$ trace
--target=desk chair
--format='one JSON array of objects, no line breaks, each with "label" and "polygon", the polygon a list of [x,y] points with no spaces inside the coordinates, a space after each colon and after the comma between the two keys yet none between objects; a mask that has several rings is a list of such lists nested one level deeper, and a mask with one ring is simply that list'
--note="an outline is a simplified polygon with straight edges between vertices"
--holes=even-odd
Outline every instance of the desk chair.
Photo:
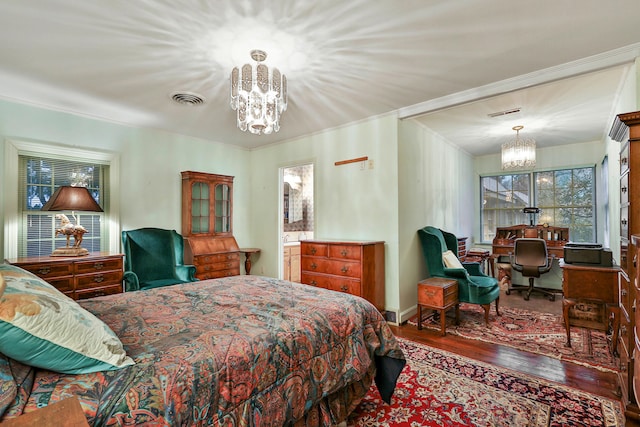
[{"label": "desk chair", "polygon": [[551,270],[553,262],[554,256],[549,257],[545,240],[538,238],[520,238],[515,240],[514,253],[510,253],[510,261],[513,270],[518,271],[525,277],[529,279],[529,285],[510,285],[506,291],[507,296],[512,290],[516,290],[520,292],[525,291],[524,299],[528,301],[532,292],[541,293],[548,296],[551,301],[555,301],[555,294],[562,291],[535,287],[534,286],[534,279]]}]

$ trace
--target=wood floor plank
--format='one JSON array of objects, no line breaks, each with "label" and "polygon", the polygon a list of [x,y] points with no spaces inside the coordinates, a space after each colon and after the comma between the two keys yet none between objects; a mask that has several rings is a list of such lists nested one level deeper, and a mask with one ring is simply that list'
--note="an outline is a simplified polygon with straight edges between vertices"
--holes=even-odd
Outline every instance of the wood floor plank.
[{"label": "wood floor plank", "polygon": [[418,330],[416,326],[407,324],[399,326],[391,326],[392,330],[397,336],[468,357],[480,361],[542,378],[561,384],[612,399],[619,399],[619,383],[617,374],[558,360],[553,358],[522,351],[508,347],[476,340],[472,340],[449,334],[443,337],[439,335],[439,331],[434,331],[426,329]]}]

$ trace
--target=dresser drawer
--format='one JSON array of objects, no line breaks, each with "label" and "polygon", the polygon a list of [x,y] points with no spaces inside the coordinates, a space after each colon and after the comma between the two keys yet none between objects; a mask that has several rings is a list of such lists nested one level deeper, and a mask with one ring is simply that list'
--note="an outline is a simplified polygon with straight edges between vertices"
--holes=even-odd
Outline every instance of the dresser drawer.
[{"label": "dresser drawer", "polygon": [[336,259],[361,260],[362,254],[361,247],[357,246],[343,245],[333,245],[329,247],[329,258]]},{"label": "dresser drawer", "polygon": [[625,274],[620,271],[618,275],[619,283],[619,292],[620,304],[622,308],[626,311],[625,315],[628,317],[632,312],[631,310],[632,302],[630,296],[630,284],[629,280]]},{"label": "dresser drawer", "polygon": [[119,285],[114,285],[96,288],[96,287],[89,289],[83,290],[79,290],[75,292],[75,299],[84,299],[120,293],[124,290],[121,284],[117,284]]},{"label": "dresser drawer", "polygon": [[99,272],[103,272],[113,270],[117,270],[121,272],[123,267],[123,262],[122,258],[112,257],[113,258],[93,259],[95,260],[78,261],[74,263],[75,269],[75,274],[85,274]]},{"label": "dresser drawer", "polygon": [[232,262],[239,262],[240,258],[237,252],[231,253],[225,253],[215,254],[199,255],[195,256],[193,261],[195,266],[206,265],[210,265],[219,263]]},{"label": "dresser drawer", "polygon": [[42,278],[46,280],[46,279],[58,277],[71,275],[73,274],[72,267],[72,263],[40,263],[38,264],[15,264],[19,266],[19,267],[31,272]]},{"label": "dresser drawer", "polygon": [[625,174],[621,176],[620,181],[620,204],[623,206],[629,202],[629,174]]},{"label": "dresser drawer", "polygon": [[108,271],[100,273],[77,275],[76,278],[75,287],[76,291],[106,286],[112,284],[121,284],[123,274],[122,271],[117,270],[115,271]]},{"label": "dresser drawer", "polygon": [[362,290],[361,283],[359,280],[347,278],[343,278],[332,276],[302,272],[302,283],[326,289],[348,293],[358,296],[362,296]]},{"label": "dresser drawer", "polygon": [[67,293],[74,291],[74,276],[64,276],[62,277],[48,278],[46,281],[62,292]]},{"label": "dresser drawer", "polygon": [[203,272],[198,271],[196,277],[201,280],[220,278],[225,277],[239,275],[240,271],[239,267],[237,268],[226,269],[220,270],[214,270]]},{"label": "dresser drawer", "polygon": [[620,234],[621,238],[623,237],[627,239],[629,239],[629,216],[628,205],[620,208]]},{"label": "dresser drawer", "polygon": [[301,264],[302,271],[319,272],[341,276],[357,278],[359,279],[361,275],[361,264],[357,262],[327,259],[326,258],[302,257]]},{"label": "dresser drawer", "polygon": [[328,245],[326,244],[316,243],[302,242],[301,245],[301,255],[311,256],[318,257],[327,257],[329,252]]}]

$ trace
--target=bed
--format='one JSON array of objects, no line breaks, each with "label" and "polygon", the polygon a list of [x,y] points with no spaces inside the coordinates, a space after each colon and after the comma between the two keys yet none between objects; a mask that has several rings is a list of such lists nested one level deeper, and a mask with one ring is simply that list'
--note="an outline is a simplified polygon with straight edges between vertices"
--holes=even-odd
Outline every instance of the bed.
[{"label": "bed", "polygon": [[[0,337],[7,350],[0,355],[0,392],[0,422],[72,396],[78,398],[91,426],[126,425],[305,426],[330,426],[345,421],[375,381],[382,398],[388,402],[392,395],[396,380],[405,363],[404,356],[384,319],[374,306],[359,297],[266,277],[254,276],[234,276],[142,291],[132,292],[78,301],[78,305],[106,324],[122,343],[122,349],[130,360],[121,367],[85,373],[60,373],[22,363],[8,355],[6,335]],[[0,268],[8,283],[15,281],[12,275],[31,274],[3,264]],[[8,289],[0,302],[7,299]]]}]

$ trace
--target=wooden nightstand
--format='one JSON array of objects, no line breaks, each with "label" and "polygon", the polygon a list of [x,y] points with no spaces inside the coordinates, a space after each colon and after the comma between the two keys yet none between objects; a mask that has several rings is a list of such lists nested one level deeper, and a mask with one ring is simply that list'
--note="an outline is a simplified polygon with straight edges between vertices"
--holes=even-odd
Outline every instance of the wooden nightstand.
[{"label": "wooden nightstand", "polygon": [[456,326],[459,322],[459,314],[458,285],[456,280],[432,277],[423,280],[418,283],[418,314],[417,329],[422,330],[422,308],[423,306],[429,309],[437,310],[440,314],[441,330],[442,336],[446,335],[446,311],[450,308],[455,306],[455,318]]},{"label": "wooden nightstand", "polygon": [[123,255],[104,252],[95,252],[87,256],[69,257],[53,257],[47,256],[18,258],[5,260],[10,264],[20,267],[35,274],[54,286],[59,290],[75,300],[95,297],[123,292],[122,280],[123,276]]}]

